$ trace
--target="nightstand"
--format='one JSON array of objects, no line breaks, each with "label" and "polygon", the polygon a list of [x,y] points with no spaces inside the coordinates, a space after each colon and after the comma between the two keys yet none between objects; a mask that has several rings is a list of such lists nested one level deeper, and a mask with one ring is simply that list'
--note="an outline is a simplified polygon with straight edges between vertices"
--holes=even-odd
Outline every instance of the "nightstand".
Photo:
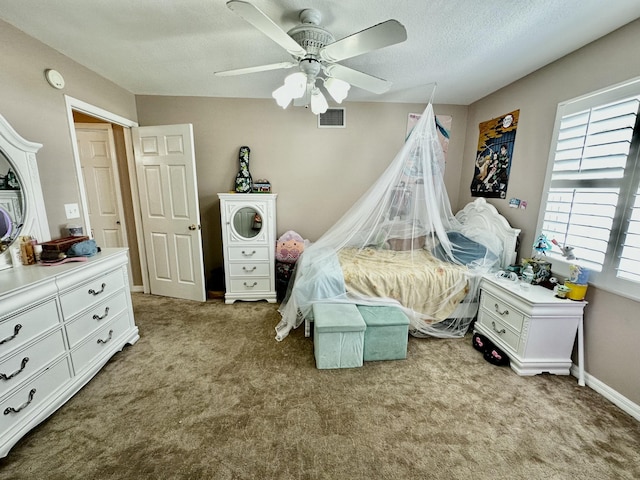
[{"label": "nightstand", "polygon": [[557,298],[552,290],[536,285],[523,288],[520,283],[497,278],[493,275],[487,275],[481,280],[480,306],[474,330],[486,336],[509,356],[511,368],[519,375],[533,375],[545,372],[560,375],[569,375],[572,362],[571,357],[576,334],[578,337],[578,353],[579,385],[584,386],[583,335],[583,311],[588,302]]}]

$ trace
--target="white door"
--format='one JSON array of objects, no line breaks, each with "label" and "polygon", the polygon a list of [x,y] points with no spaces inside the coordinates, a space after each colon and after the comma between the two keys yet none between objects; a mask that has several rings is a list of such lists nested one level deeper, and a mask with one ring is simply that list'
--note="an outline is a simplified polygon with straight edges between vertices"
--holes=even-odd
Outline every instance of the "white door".
[{"label": "white door", "polygon": [[84,184],[91,232],[87,232],[96,240],[97,244],[103,247],[125,247],[126,243],[124,232],[123,211],[119,186],[117,165],[112,127],[108,124],[76,123],[75,127],[82,177]]},{"label": "white door", "polygon": [[192,124],[132,128],[143,232],[149,275],[149,287],[152,294],[202,301],[206,300],[203,261]]}]

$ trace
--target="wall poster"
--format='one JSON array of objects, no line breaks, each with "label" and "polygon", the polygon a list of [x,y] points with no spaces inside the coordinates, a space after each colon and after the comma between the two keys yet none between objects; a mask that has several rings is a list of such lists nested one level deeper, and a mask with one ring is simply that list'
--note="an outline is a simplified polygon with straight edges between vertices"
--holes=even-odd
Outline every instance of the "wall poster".
[{"label": "wall poster", "polygon": [[470,188],[472,197],[506,198],[507,189],[519,115],[519,109],[505,115],[479,124],[479,138],[474,173]]}]

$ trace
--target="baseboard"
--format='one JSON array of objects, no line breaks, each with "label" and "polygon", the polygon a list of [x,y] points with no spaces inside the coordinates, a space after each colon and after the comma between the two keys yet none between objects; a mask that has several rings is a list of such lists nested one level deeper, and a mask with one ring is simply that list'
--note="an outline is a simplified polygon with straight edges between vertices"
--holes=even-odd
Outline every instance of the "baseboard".
[{"label": "baseboard", "polygon": [[[596,378],[585,372],[585,384],[610,401],[640,422],[640,406],[613,389]],[[571,374],[577,378],[578,376],[578,367],[574,364],[571,368]]]},{"label": "baseboard", "polygon": [[144,287],[142,286],[132,286],[130,289],[131,292],[134,293],[144,293]]}]

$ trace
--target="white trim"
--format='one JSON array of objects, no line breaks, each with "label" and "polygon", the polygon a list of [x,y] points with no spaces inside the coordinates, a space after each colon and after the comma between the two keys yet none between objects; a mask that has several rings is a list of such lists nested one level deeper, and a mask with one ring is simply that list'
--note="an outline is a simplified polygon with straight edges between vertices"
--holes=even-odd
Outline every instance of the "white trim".
[{"label": "white trim", "polygon": [[138,123],[132,120],[127,119],[118,115],[103,109],[67,95],[64,95],[68,113],[74,110],[84,113],[94,117],[102,119],[110,123],[114,123],[129,128],[138,126]]},{"label": "white trim", "polygon": [[[596,378],[587,373],[585,375],[586,385],[613,403],[622,410],[633,417],[640,422],[640,406]],[[573,376],[577,376],[578,368],[576,365],[572,365],[571,369],[571,373]]]},{"label": "white trim", "polygon": [[125,130],[124,135],[130,186],[130,190],[132,198],[135,228],[139,255],[139,259],[141,270],[143,292],[149,295],[150,291],[146,253],[146,249],[144,241],[144,234],[142,224],[140,201],[137,179],[137,171],[135,161],[135,155],[133,146],[132,129],[138,127],[133,127]]},{"label": "white trim", "polygon": [[[96,106],[70,96],[64,95],[67,112],[67,116],[74,157],[77,170],[79,166],[79,156],[75,134],[75,123],[73,117],[73,111],[77,111],[102,120],[109,123],[117,124],[125,128],[124,134],[128,168],[129,170],[135,225],[138,243],[139,260],[144,292],[148,293],[148,286],[149,282],[146,261],[146,252],[143,240],[139,211],[140,207],[135,172],[135,165],[131,140],[131,129],[138,126],[137,122],[118,115]],[[79,174],[77,176],[80,198],[85,218],[82,220],[88,225],[88,212],[86,196]]]}]

